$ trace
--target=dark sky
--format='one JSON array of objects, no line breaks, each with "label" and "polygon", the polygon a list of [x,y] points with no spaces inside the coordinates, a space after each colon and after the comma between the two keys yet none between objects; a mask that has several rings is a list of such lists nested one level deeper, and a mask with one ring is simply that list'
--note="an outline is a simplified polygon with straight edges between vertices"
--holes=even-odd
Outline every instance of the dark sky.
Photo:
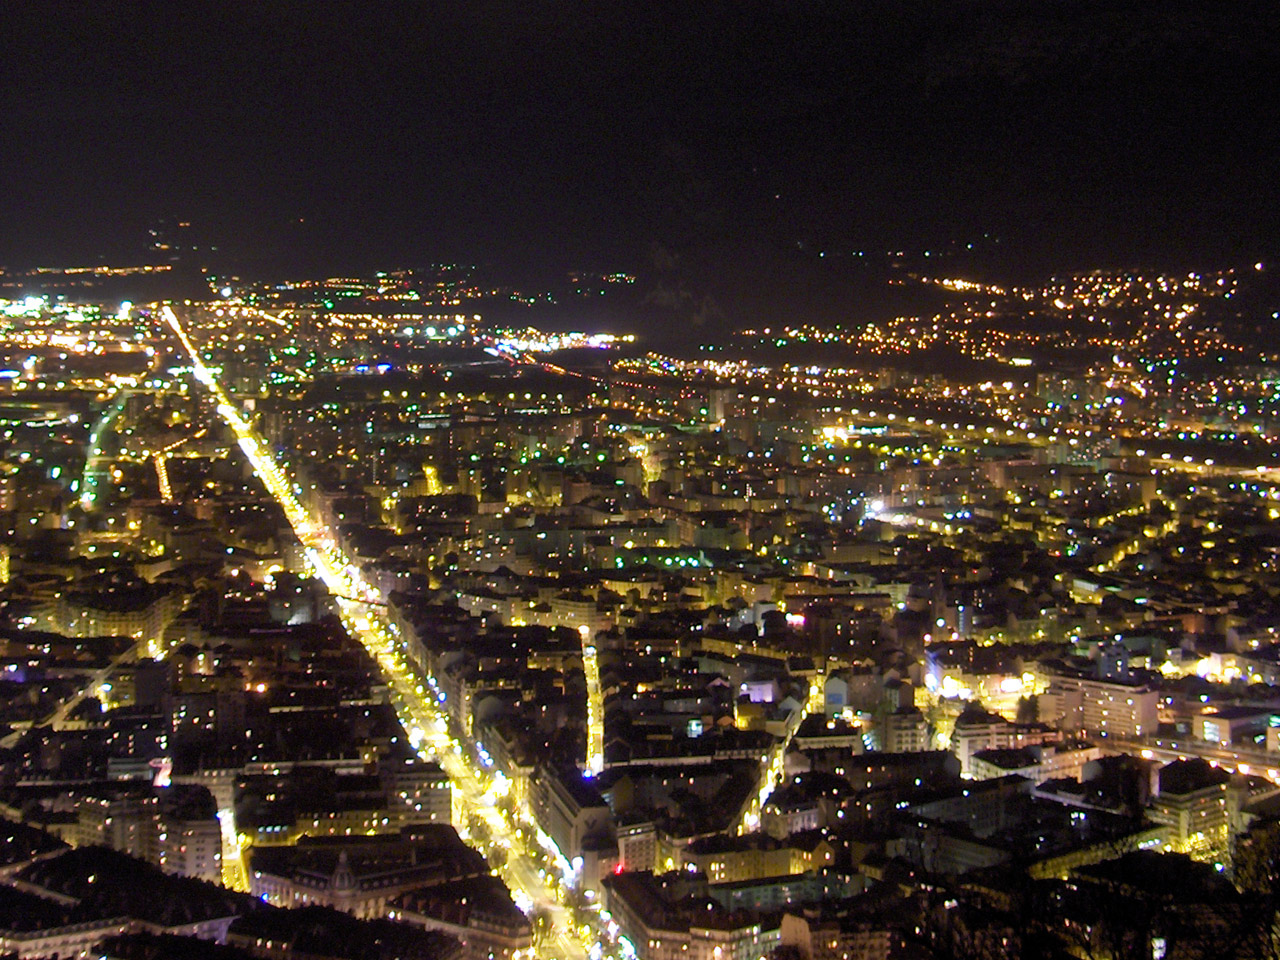
[{"label": "dark sky", "polygon": [[777,270],[770,257],[798,250],[937,246],[991,232],[1030,262],[1067,265],[1190,256],[1216,260],[1275,249],[1280,238],[1280,161],[1272,143],[1280,116],[1280,11],[1267,2],[1055,2],[882,0],[694,3],[387,3],[248,3],[11,3],[0,18],[5,44],[0,177],[0,263],[144,259],[146,226],[158,217],[189,219],[231,255],[361,266],[460,259],[533,266],[583,263],[626,267],[660,249],[730,274]]}]

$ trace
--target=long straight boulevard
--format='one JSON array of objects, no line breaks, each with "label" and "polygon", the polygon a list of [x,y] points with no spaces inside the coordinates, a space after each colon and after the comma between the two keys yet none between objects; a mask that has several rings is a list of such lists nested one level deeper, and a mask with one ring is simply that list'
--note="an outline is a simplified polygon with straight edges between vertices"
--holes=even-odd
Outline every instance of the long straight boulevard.
[{"label": "long straight boulevard", "polygon": [[[380,668],[390,688],[393,705],[412,742],[423,756],[439,762],[451,781],[455,806],[480,819],[489,834],[486,846],[505,850],[505,861],[499,872],[518,902],[549,919],[549,933],[535,937],[535,954],[548,960],[572,960],[601,955],[604,946],[590,924],[578,927],[565,903],[567,879],[537,865],[529,850],[537,845],[536,832],[525,811],[512,815],[500,807],[509,785],[501,774],[489,774],[471,761],[469,748],[452,735],[432,677],[425,677],[405,655],[398,631],[385,612],[385,602],[340,550],[335,537],[302,506],[267,445],[239,411],[206,364],[172,309],[165,305],[162,316],[191,358],[195,378],[210,391],[219,413],[235,435],[240,448],[271,496],[278,502],[306,551],[315,572],[331,593],[346,631],[363,645]],[[553,855],[544,859],[551,865],[557,861]]]}]

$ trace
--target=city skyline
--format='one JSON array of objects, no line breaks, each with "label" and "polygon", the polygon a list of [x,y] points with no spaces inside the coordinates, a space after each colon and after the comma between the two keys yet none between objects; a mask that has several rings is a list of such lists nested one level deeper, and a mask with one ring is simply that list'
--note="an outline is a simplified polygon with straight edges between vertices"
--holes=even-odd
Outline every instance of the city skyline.
[{"label": "city skyline", "polygon": [[6,146],[0,157],[0,398],[0,955],[35,960],[1256,960],[1280,955],[1280,216],[1274,5],[1104,0],[653,5],[284,3],[210,6],[29,5],[6,11]]}]

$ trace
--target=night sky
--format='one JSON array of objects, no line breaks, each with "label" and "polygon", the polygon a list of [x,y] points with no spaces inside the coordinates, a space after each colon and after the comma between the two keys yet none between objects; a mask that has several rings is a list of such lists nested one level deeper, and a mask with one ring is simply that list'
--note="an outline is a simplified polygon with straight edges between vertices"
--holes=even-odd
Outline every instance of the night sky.
[{"label": "night sky", "polygon": [[999,236],[1011,265],[1050,269],[1191,258],[1207,265],[1280,247],[1280,156],[1273,147],[1280,113],[1280,15],[1274,2],[966,2],[506,3],[467,3],[7,4],[0,22],[5,36],[0,263],[143,262],[147,227],[160,218],[189,220],[229,258],[336,269],[465,260],[533,272],[579,265],[626,269],[675,256],[710,274],[777,282],[794,259],[866,249],[921,249]]}]

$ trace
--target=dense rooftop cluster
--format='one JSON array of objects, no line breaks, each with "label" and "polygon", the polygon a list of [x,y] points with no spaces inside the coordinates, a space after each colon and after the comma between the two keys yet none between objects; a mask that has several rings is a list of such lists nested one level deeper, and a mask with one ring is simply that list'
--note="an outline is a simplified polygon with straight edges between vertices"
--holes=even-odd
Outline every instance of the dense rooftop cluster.
[{"label": "dense rooftop cluster", "polygon": [[[459,305],[472,296],[465,270],[439,269],[268,285],[211,277],[216,299],[173,306],[20,298],[3,311],[0,466],[0,947],[26,957],[91,951],[161,960],[193,935],[222,942],[207,955],[680,960],[1106,954],[1134,938],[1189,957],[1207,941],[1265,944],[1272,931],[1280,791],[1280,586],[1273,363],[1222,311],[1246,292],[1247,274],[1076,276],[1031,288],[915,277],[904,280],[948,297],[948,313],[832,332],[796,325],[684,354],[623,338],[488,326]],[[922,374],[874,356],[941,345],[987,365]],[[628,285],[626,273],[577,277],[582,290]],[[820,363],[796,359],[812,340],[832,353]]]}]

